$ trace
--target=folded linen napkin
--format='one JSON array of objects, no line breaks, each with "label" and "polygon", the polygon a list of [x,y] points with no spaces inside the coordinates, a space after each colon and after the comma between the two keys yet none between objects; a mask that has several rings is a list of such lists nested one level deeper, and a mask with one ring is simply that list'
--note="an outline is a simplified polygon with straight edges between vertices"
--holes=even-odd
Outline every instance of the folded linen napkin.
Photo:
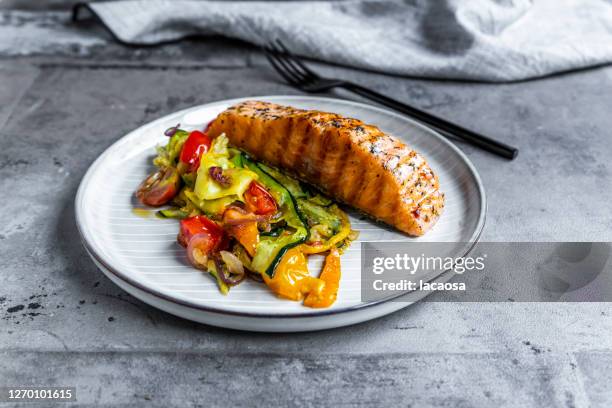
[{"label": "folded linen napkin", "polygon": [[323,2],[319,1],[201,1],[132,0],[86,4],[121,42],[133,44],[153,44],[175,40],[194,35],[218,34],[260,45],[274,39],[280,39],[296,54],[352,67],[399,75],[489,81],[504,81],[519,80],[612,62],[612,2],[605,0],[409,0],[400,1],[356,0]]}]

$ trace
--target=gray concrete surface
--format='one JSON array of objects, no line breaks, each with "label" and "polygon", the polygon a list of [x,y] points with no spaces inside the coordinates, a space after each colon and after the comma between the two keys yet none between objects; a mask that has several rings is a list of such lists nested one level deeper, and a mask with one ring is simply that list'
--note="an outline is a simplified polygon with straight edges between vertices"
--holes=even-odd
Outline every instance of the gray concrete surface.
[{"label": "gray concrete surface", "polygon": [[[314,333],[265,335],[218,329],[182,320],[147,306],[117,288],[98,271],[81,246],[74,221],[73,200],[79,181],[92,161],[122,134],[160,115],[201,103],[246,95],[299,93],[281,83],[258,52],[241,43],[217,39],[145,50],[128,50],[109,42],[104,33],[68,26],[66,13],[33,11],[35,2],[25,2],[22,11],[11,11],[16,2],[0,3],[0,185],[5,209],[0,212],[0,385],[76,385],[79,406],[314,406],[361,405],[459,407],[511,406],[516,407],[609,407],[612,401],[612,340],[612,306],[608,304],[463,303],[459,304],[425,302],[378,320],[346,328]],[[509,162],[460,144],[481,173],[489,197],[489,213],[483,239],[499,241],[560,240],[610,240],[612,233],[611,144],[612,68],[601,68],[524,83],[491,85],[394,78],[330,67],[319,68],[372,86],[391,95],[515,145],[522,150],[517,160]]]}]

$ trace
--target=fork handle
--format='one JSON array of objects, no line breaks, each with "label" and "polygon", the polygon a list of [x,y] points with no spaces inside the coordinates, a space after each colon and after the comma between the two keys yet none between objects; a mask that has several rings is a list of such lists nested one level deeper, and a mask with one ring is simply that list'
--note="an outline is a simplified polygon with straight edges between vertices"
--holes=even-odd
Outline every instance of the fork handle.
[{"label": "fork handle", "polygon": [[357,94],[408,115],[441,131],[456,136],[469,143],[490,152],[508,159],[513,160],[518,155],[518,149],[447,121],[431,114],[403,103],[357,84],[348,82],[344,82],[340,86]]}]

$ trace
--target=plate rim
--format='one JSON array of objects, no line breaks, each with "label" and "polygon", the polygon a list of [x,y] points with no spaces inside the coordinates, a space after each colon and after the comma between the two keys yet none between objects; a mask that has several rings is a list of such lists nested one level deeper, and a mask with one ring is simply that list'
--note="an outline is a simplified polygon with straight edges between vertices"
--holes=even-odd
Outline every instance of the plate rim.
[{"label": "plate rim", "polygon": [[[485,225],[488,206],[484,186],[478,172],[472,162],[458,147],[435,130],[405,115],[377,106],[355,101],[336,98],[304,95],[259,95],[219,100],[193,106],[169,113],[152,121],[147,122],[120,137],[105,149],[88,168],[80,183],[74,200],[76,224],[82,244],[85,248],[88,255],[116,277],[134,287],[161,299],[204,312],[239,317],[266,319],[277,319],[312,318],[359,311],[385,303],[403,295],[403,293],[392,295],[378,300],[337,309],[317,309],[303,313],[291,313],[269,314],[258,312],[246,312],[222,309],[212,306],[207,306],[173,297],[144,285],[111,266],[98,254],[94,247],[88,240],[82,226],[82,216],[79,204],[82,200],[89,180],[112,147],[121,142],[130,135],[167,117],[196,109],[218,104],[234,104],[244,100],[255,99],[263,100],[268,99],[304,99],[321,100],[370,109],[386,115],[390,115],[409,122],[434,137],[454,151],[467,166],[475,180],[481,203],[481,209],[476,227],[469,241],[469,245],[462,256],[468,255],[479,241]],[[436,276],[440,276],[448,271],[444,271]]]}]

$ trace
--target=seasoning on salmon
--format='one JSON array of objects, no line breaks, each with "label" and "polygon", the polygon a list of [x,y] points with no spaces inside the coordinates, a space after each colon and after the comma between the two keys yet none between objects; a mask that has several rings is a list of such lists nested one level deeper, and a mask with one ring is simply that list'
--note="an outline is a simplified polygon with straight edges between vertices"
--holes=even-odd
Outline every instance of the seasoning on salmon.
[{"label": "seasoning on salmon", "polygon": [[439,189],[439,180],[422,156],[394,137],[384,133],[375,126],[365,124],[361,121],[336,114],[310,110],[304,110],[258,101],[246,101],[229,108],[217,116],[207,132],[212,138],[225,133],[232,144],[256,159],[286,170],[297,178],[314,185],[332,197],[353,207],[410,235],[421,236],[436,223],[444,207],[444,195]]}]

